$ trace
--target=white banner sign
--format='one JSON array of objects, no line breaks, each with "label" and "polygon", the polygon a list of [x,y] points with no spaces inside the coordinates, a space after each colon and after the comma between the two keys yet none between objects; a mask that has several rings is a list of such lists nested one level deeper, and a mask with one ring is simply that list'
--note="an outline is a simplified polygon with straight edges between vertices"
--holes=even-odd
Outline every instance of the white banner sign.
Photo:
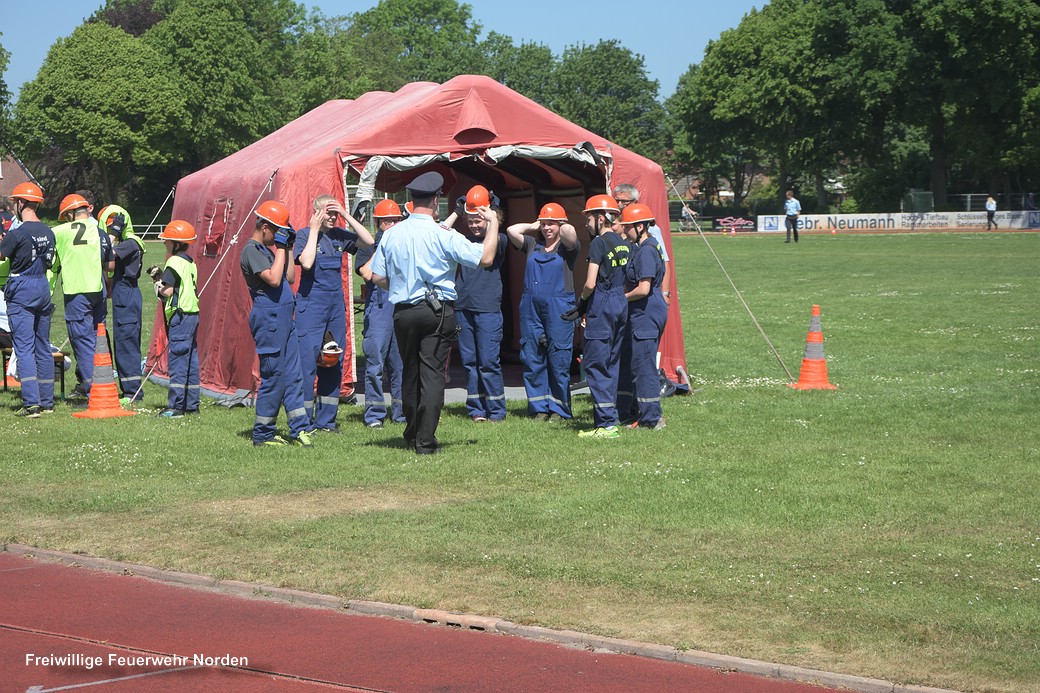
[{"label": "white banner sign", "polygon": [[[984,230],[986,226],[986,212],[940,212],[928,213],[803,215],[798,218],[798,229],[810,231],[918,231],[953,229],[975,229]],[[1040,212],[1005,211],[996,213],[995,221],[1000,229],[1040,228]],[[757,219],[757,231],[785,233],[785,217],[781,215],[759,215]]]}]

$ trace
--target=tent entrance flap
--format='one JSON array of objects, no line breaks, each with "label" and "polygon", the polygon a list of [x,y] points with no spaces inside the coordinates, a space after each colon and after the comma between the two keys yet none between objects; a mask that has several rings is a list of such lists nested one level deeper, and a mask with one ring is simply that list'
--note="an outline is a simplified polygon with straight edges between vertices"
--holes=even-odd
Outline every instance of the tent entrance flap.
[{"label": "tent entrance flap", "polygon": [[342,158],[344,168],[351,167],[358,173],[359,179],[353,207],[357,209],[367,207],[375,196],[376,189],[393,189],[404,186],[377,185],[378,181],[387,179],[387,174],[400,173],[437,163],[445,164],[453,168],[470,169],[472,164],[487,166],[493,172],[497,167],[502,173],[496,174],[503,183],[500,189],[511,187],[504,179],[503,173],[522,182],[523,186],[568,188],[574,186],[600,188],[605,180],[606,189],[610,189],[613,170],[613,158],[609,152],[598,151],[589,142],[581,142],[570,148],[564,148],[528,145],[511,145],[492,147],[482,152],[462,155],[452,152],[411,156],[388,156],[358,157],[347,155]]}]

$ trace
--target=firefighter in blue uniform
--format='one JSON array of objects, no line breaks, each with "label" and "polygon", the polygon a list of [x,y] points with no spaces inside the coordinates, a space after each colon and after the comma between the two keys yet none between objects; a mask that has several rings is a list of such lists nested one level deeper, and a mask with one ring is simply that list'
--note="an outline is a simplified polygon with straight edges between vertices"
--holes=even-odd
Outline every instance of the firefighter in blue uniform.
[{"label": "firefighter in blue uniform", "polygon": [[467,228],[463,235],[472,243],[481,244],[486,234],[499,233],[497,254],[491,266],[472,268],[460,265],[456,281],[457,299],[455,307],[459,331],[458,342],[461,359],[467,375],[467,413],[475,423],[502,421],[506,415],[505,397],[500,355],[503,331],[501,267],[504,261],[507,243],[505,234],[499,231],[499,217],[497,209],[491,220],[484,218],[479,209],[491,205],[490,192],[483,186],[478,185],[472,188],[461,202]]},{"label": "firefighter in blue uniform", "polygon": [[616,406],[620,361],[628,314],[628,306],[625,294],[625,268],[629,259],[630,245],[613,229],[621,210],[614,198],[604,193],[588,199],[584,211],[592,237],[588,253],[588,270],[585,283],[576,308],[565,316],[572,321],[585,314],[583,365],[592,400],[594,428],[579,433],[581,437],[616,438],[620,435],[618,413]]},{"label": "firefighter in blue uniform", "polygon": [[105,322],[107,317],[107,286],[105,272],[111,261],[111,242],[107,233],[100,230],[98,223],[91,215],[94,206],[82,195],[74,193],[63,197],[59,210],[60,217],[68,222],[53,228],[57,252],[53,270],[61,273],[65,307],[65,320],[69,338],[76,361],[76,371],[79,382],[72,392],[78,396],[88,396],[93,375],[98,325]]},{"label": "firefighter in blue uniform", "polygon": [[163,241],[167,251],[165,269],[162,273],[155,265],[147,270],[155,282],[156,296],[163,302],[168,341],[168,406],[159,415],[164,418],[181,418],[186,414],[198,414],[200,404],[200,378],[197,339],[199,320],[199,306],[197,290],[197,267],[187,252],[196,239],[196,232],[191,224],[182,220],[172,220],[157,237]]},{"label": "firefighter in blue uniform", "polygon": [[[523,292],[520,303],[521,356],[524,366],[524,382],[528,400],[528,413],[537,420],[571,419],[570,390],[570,369],[573,350],[574,325],[562,317],[575,307],[573,268],[580,251],[575,228],[569,224],[563,206],[548,202],[542,207],[536,222],[513,224],[506,229],[511,245],[527,254]],[[538,242],[528,234],[541,233],[542,242]]]},{"label": "firefighter in blue uniform", "polygon": [[366,426],[372,428],[382,428],[387,415],[383,384],[384,372],[387,372],[391,393],[390,418],[394,423],[405,423],[401,392],[403,365],[395,334],[393,321],[394,307],[389,300],[389,291],[373,283],[370,261],[378,245],[389,230],[404,218],[398,203],[389,199],[385,199],[376,204],[372,215],[377,227],[374,246],[359,251],[355,259],[355,272],[365,280],[365,298],[362,348],[365,355],[365,403],[363,419]]},{"label": "firefighter in blue uniform", "polygon": [[[295,299],[291,287],[295,274],[292,252],[294,235],[290,226],[288,209],[280,202],[271,200],[260,204],[256,211],[256,225],[252,236],[243,249],[239,264],[253,300],[249,323],[259,358],[260,381],[255,404],[255,419],[252,436],[254,447],[296,445],[311,448],[310,419],[305,408],[299,344],[294,319]],[[290,434],[289,440],[275,434],[277,415],[284,402]]]},{"label": "firefighter in blue uniform", "polygon": [[[296,304],[296,321],[299,343],[305,407],[311,420],[311,428],[316,431],[339,432],[337,418],[343,373],[342,348],[346,341],[346,308],[342,274],[344,254],[354,255],[360,247],[371,247],[374,241],[367,229],[353,218],[332,195],[322,195],[315,198],[309,228],[301,229],[294,244],[296,261],[302,269]],[[337,221],[342,216],[349,226],[350,230],[337,226]]]},{"label": "firefighter in blue uniform", "polygon": [[143,301],[138,281],[141,274],[144,249],[143,241],[135,234],[129,213],[124,208],[110,204],[99,213],[99,225],[112,237],[114,268],[112,283],[113,354],[122,397],[142,400],[141,383],[141,342]]},{"label": "firefighter in blue uniform", "polygon": [[657,430],[664,428],[665,422],[662,412],[657,357],[658,345],[667,320],[668,306],[662,293],[665,265],[660,247],[649,231],[655,220],[652,211],[645,204],[635,203],[625,208],[621,216],[621,223],[629,240],[637,245],[627,265],[627,285],[629,289],[626,293],[629,309],[631,355],[630,364],[639,418],[629,428]]},{"label": "firefighter in blue uniform", "polygon": [[14,352],[17,356],[23,405],[15,415],[38,419],[42,413],[53,411],[54,365],[49,337],[53,306],[47,272],[55,256],[55,238],[51,229],[39,220],[36,211],[44,199],[42,191],[36,184],[27,182],[15,186],[11,196],[20,225],[6,233],[0,243],[0,259],[10,259],[10,273],[4,288]]}]

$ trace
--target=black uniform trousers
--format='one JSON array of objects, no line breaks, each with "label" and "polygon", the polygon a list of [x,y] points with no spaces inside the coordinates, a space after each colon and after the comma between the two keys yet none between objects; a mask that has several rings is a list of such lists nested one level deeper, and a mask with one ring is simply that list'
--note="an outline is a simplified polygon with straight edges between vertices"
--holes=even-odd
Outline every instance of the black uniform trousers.
[{"label": "black uniform trousers", "polygon": [[413,447],[418,454],[431,454],[439,451],[436,431],[444,400],[446,364],[451,344],[457,333],[457,325],[452,304],[444,302],[440,312],[435,312],[424,300],[416,304],[397,304],[394,310],[394,329],[403,364],[402,377],[402,401],[406,424],[404,438],[409,447]]}]

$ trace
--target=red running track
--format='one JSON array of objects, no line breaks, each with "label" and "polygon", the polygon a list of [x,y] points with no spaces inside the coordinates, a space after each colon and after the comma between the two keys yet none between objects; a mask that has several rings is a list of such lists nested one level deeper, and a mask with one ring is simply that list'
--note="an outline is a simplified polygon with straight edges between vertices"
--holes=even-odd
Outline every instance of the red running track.
[{"label": "red running track", "polygon": [[[819,693],[826,688],[634,656],[587,651],[500,634],[453,629],[389,618],[353,614],[187,588],[147,579],[32,559],[4,552],[0,559],[0,690],[32,693],[85,689],[86,693],[123,693],[129,691],[257,692],[278,691],[574,691],[619,692],[706,691],[722,693]],[[211,661],[195,663],[194,656],[239,658],[238,666]]]}]

